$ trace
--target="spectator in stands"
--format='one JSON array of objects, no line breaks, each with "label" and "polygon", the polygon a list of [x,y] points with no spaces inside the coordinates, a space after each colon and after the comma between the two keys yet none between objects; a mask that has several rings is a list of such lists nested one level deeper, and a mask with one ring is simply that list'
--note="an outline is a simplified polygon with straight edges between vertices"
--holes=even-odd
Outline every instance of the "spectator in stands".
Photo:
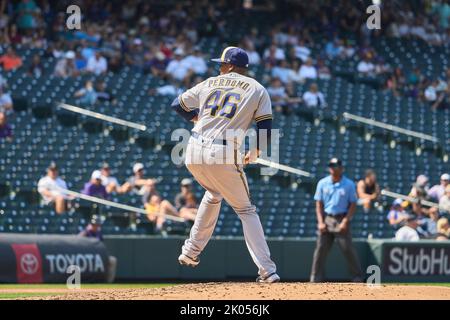
[{"label": "spectator in stands", "polygon": [[135,163],[133,167],[133,173],[134,175],[129,178],[121,187],[121,193],[125,193],[132,192],[136,194],[144,196],[147,193],[154,189],[156,181],[153,179],[145,178],[144,165],[141,163]]},{"label": "spectator in stands", "polygon": [[107,89],[106,82],[102,80],[100,80],[96,82],[94,92],[95,90],[97,101],[105,101],[110,102],[115,105],[116,101],[116,100],[114,96],[111,92],[111,91]]},{"label": "spectator in stands", "polygon": [[375,65],[373,64],[371,59],[368,54],[366,54],[362,61],[359,62],[357,66],[357,70],[361,75],[366,76],[374,76],[375,74]]},{"label": "spectator in stands", "polygon": [[4,86],[1,86],[0,84],[0,112],[8,112],[13,110],[13,103],[12,98],[10,94],[4,91]]},{"label": "spectator in stands", "polygon": [[344,42],[344,46],[342,50],[342,55],[344,59],[352,58],[355,55],[356,51],[353,41],[349,40],[347,40]]},{"label": "spectator in stands", "polygon": [[304,64],[302,64],[298,72],[298,76],[300,80],[300,81],[304,81],[306,79],[317,79],[318,76],[317,71],[317,70],[313,64],[313,60],[310,58],[308,58]]},{"label": "spectator in stands", "polygon": [[301,60],[303,63],[308,62],[309,58],[310,60],[311,51],[307,46],[305,40],[301,39],[298,44],[294,46],[295,57]]},{"label": "spectator in stands", "polygon": [[5,139],[10,142],[12,141],[12,130],[11,126],[7,123],[7,117],[5,113],[1,111],[0,112],[0,141],[3,139]]},{"label": "spectator in stands", "polygon": [[268,92],[275,110],[279,112],[285,107],[288,96],[282,82],[279,78],[273,78],[270,84],[267,89]]},{"label": "spectator in stands", "polygon": [[290,83],[291,82],[295,82],[299,80],[299,77],[296,71],[291,68],[288,64],[286,60],[281,60],[277,62],[277,64],[272,68],[271,72],[271,76],[275,78],[278,78],[284,84]]},{"label": "spectator in stands", "polygon": [[86,227],[86,228],[79,233],[79,236],[91,238],[94,238],[100,241],[103,241],[103,236],[101,228],[101,222],[99,217],[95,215],[91,218],[90,222]]},{"label": "spectator in stands", "polygon": [[179,214],[177,210],[168,200],[162,199],[161,195],[155,189],[149,194],[148,199],[144,204],[145,210],[146,210],[148,219],[153,222],[156,222],[156,232],[161,232],[163,228],[164,223],[166,220],[166,215],[179,216]]},{"label": "spectator in stands", "polygon": [[447,97],[446,93],[447,87],[446,89],[446,84],[441,82],[439,79],[436,79],[431,82],[429,86],[425,89],[424,94],[425,99],[430,105],[433,111],[441,107],[445,107],[446,105],[446,97]]},{"label": "spectator in stands", "polygon": [[404,200],[400,199],[395,199],[392,204],[391,208],[387,216],[390,225],[397,229],[407,220],[408,216],[408,214],[404,209],[402,205]]},{"label": "spectator in stands", "polygon": [[420,200],[426,200],[428,199],[428,195],[427,193],[429,189],[428,185],[429,181],[427,176],[423,175],[419,175],[416,180],[416,181],[413,185],[411,190],[409,194],[409,196],[419,200],[418,202],[413,202],[412,205],[412,211],[420,217],[427,214],[429,210],[425,208],[420,204]]},{"label": "spectator in stands", "polygon": [[147,64],[147,67],[152,75],[156,77],[164,77],[165,73],[165,70],[168,64],[168,60],[164,54],[159,49],[149,61]]},{"label": "spectator in stands", "polygon": [[439,202],[439,210],[444,213],[450,214],[450,183],[445,189],[445,193],[441,198]]},{"label": "spectator in stands", "polygon": [[323,80],[327,80],[331,79],[331,72],[330,68],[326,65],[324,60],[322,59],[318,59],[317,63],[317,67],[316,67],[318,75],[318,78]]},{"label": "spectator in stands", "polygon": [[70,198],[64,194],[60,189],[67,189],[67,185],[65,181],[58,176],[58,168],[55,163],[51,163],[47,170],[47,175],[39,180],[38,185],[38,191],[43,198],[45,204],[48,205],[54,206],[57,214],[63,214],[66,210],[66,201]]},{"label": "spectator in stands", "polygon": [[75,68],[78,73],[81,73],[85,71],[87,66],[87,62],[85,58],[83,56],[80,50],[77,50],[75,54],[75,57],[74,62]]},{"label": "spectator in stands", "polygon": [[181,192],[176,195],[175,202],[175,206],[179,212],[181,217],[187,220],[194,221],[196,216],[198,207],[198,203],[196,198],[192,191],[192,179],[186,178],[181,181]]},{"label": "spectator in stands", "polygon": [[115,192],[120,192],[120,185],[116,177],[112,176],[110,167],[108,163],[104,163],[101,168],[100,173],[101,171],[101,177],[102,185],[105,187],[108,194]]},{"label": "spectator in stands", "polygon": [[75,53],[72,51],[68,51],[58,60],[55,66],[54,73],[55,76],[65,78],[75,76],[79,73],[78,72],[76,68],[74,58],[75,60]]},{"label": "spectator in stands", "polygon": [[366,170],[364,179],[361,179],[357,184],[358,204],[361,204],[366,212],[367,212],[371,209],[373,204],[377,201],[380,195],[380,188],[377,182],[376,174],[372,169]]},{"label": "spectator in stands", "polygon": [[81,105],[86,105],[91,106],[95,104],[97,100],[97,93],[93,86],[93,82],[91,80],[87,80],[85,84],[84,88],[83,88],[79,90],[74,93],[74,97],[76,97]]},{"label": "spectator in stands", "polygon": [[284,50],[276,45],[275,43],[272,43],[271,46],[266,49],[263,54],[263,59],[265,64],[267,68],[270,68],[276,65],[278,61],[287,59]]},{"label": "spectator in stands", "polygon": [[3,68],[4,71],[11,71],[20,67],[23,63],[21,57],[16,54],[15,50],[11,47],[9,47],[4,55],[0,56],[0,64]]},{"label": "spectator in stands", "polygon": [[328,57],[328,58],[332,59],[341,57],[343,54],[343,50],[342,41],[337,38],[334,38],[327,43],[325,47],[325,52]]},{"label": "spectator in stands", "polygon": [[38,23],[40,18],[40,9],[33,0],[21,0],[16,9],[18,17],[17,18],[18,27],[21,29],[34,29],[38,27]]},{"label": "spectator in stands", "polygon": [[418,222],[415,216],[413,215],[409,215],[406,219],[405,225],[398,230],[395,235],[395,240],[398,241],[416,241],[420,240],[419,234],[418,234],[417,230],[418,226]]},{"label": "spectator in stands", "polygon": [[261,61],[261,57],[259,53],[255,50],[255,47],[252,41],[248,39],[247,39],[245,40],[244,40],[242,45],[241,47],[246,51],[249,58],[249,65],[259,65]]},{"label": "spectator in stands", "polygon": [[34,55],[30,66],[28,69],[28,75],[32,76],[33,77],[38,78],[42,75],[43,71],[43,67],[41,61],[41,59],[39,55]]},{"label": "spectator in stands", "polygon": [[109,198],[108,192],[107,191],[105,187],[102,183],[102,175],[100,171],[101,170],[96,170],[92,172],[91,176],[90,181],[85,184],[83,190],[80,192],[82,193],[90,196],[97,197],[105,199]]},{"label": "spectator in stands", "polygon": [[177,48],[174,53],[174,60],[170,61],[168,65],[167,64],[166,72],[171,78],[180,81],[187,81],[188,79],[192,73],[192,71],[183,61],[184,50],[180,48]]},{"label": "spectator in stands", "polygon": [[309,88],[309,90],[304,93],[302,99],[306,107],[311,108],[326,108],[327,104],[323,93],[318,90],[318,86],[316,83],[312,83]]},{"label": "spectator in stands", "polygon": [[192,70],[195,74],[200,75],[205,74],[207,70],[207,66],[205,60],[202,55],[201,50],[199,46],[195,46],[191,54],[185,57],[182,61],[183,65],[187,65],[185,66],[190,70]]},{"label": "spectator in stands", "polygon": [[388,77],[386,84],[386,88],[392,92],[394,96],[400,96],[403,91],[406,84],[406,81],[401,68],[397,67],[398,68],[395,68],[393,73]]},{"label": "spectator in stands", "polygon": [[99,75],[106,73],[108,68],[107,61],[105,57],[103,57],[99,51],[96,51],[94,55],[88,59],[86,70],[89,72],[94,74],[98,76]]},{"label": "spectator in stands", "polygon": [[437,231],[436,240],[441,241],[445,241],[450,239],[450,226],[449,222],[447,218],[443,217],[444,218],[440,218],[437,223]]},{"label": "spectator in stands", "polygon": [[420,230],[420,234],[423,234],[424,237],[429,238],[433,238],[436,236],[437,232],[437,223],[439,219],[439,212],[437,208],[434,207],[429,209],[429,216],[423,218],[418,221],[419,222]]},{"label": "spectator in stands", "polygon": [[450,184],[450,175],[446,173],[445,173],[441,175],[440,180],[440,184],[435,185],[429,189],[427,193],[431,200],[439,202],[445,192],[445,188]]}]

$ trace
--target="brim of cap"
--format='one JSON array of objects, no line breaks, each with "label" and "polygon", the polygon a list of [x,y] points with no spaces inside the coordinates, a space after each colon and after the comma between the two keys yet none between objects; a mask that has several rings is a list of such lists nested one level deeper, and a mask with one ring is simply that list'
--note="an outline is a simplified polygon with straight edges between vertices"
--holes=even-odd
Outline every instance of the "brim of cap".
[{"label": "brim of cap", "polygon": [[328,167],[340,167],[343,165],[339,163],[330,163],[329,162]]}]

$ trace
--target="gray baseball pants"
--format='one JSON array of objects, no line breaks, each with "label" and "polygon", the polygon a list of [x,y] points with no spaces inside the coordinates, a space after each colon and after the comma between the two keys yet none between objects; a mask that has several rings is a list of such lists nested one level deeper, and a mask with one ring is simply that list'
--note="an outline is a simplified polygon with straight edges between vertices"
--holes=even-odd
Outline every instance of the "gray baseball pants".
[{"label": "gray baseball pants", "polygon": [[[240,154],[237,150],[221,144],[209,142],[204,143],[201,138],[195,138],[191,137],[186,152],[186,166],[196,180],[206,191],[200,204],[194,224],[190,232],[190,236],[185,242],[182,248],[182,253],[193,258],[197,257],[203,250],[212,236],[220,211],[221,203],[223,199],[233,208],[241,220],[246,244],[252,258],[258,269],[258,274],[263,277],[276,272],[276,264],[271,260],[269,248],[265,239],[263,229],[259,217],[256,212],[256,208],[251,202],[246,177],[239,160]],[[227,160],[224,154],[228,154]]]}]

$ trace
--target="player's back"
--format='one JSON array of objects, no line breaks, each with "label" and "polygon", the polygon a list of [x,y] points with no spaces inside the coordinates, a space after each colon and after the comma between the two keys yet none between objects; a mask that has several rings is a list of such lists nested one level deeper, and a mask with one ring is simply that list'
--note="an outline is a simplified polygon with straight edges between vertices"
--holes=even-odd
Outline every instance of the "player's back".
[{"label": "player's back", "polygon": [[193,131],[208,139],[225,138],[229,138],[229,130],[246,131],[249,127],[253,119],[257,121],[266,118],[271,118],[271,108],[270,99],[266,90],[263,86],[254,79],[234,72],[229,73],[209,78],[181,95],[181,103],[188,107],[192,107],[192,103],[196,103],[199,109],[198,120]]}]

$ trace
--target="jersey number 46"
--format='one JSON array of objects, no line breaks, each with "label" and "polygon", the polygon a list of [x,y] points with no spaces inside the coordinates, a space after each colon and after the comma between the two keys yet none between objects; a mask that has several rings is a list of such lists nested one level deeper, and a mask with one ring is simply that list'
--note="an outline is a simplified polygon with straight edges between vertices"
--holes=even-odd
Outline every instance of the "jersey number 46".
[{"label": "jersey number 46", "polygon": [[214,117],[218,116],[226,118],[231,119],[233,118],[237,110],[238,104],[241,98],[240,94],[234,92],[230,92],[223,90],[217,90],[210,94],[205,103],[204,108],[206,110],[210,110],[210,116]]}]

